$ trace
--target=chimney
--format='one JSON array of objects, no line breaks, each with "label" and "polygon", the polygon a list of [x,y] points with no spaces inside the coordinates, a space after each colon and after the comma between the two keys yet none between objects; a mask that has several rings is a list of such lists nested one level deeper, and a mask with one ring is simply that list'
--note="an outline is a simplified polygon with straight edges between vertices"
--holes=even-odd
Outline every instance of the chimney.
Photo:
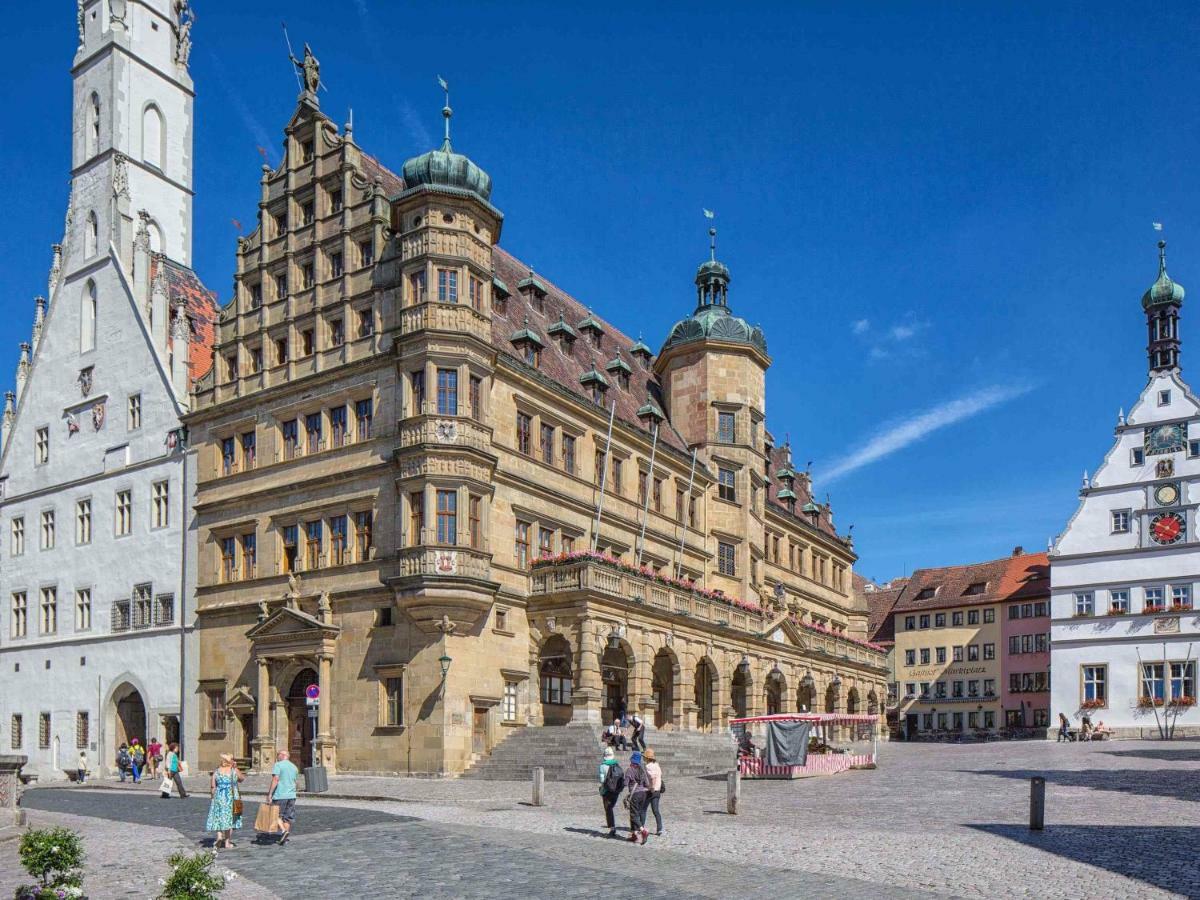
[{"label": "chimney", "polygon": [[1024,547],[1019,545],[1014,547],[1012,554],[1013,557],[1017,557],[1024,554]]}]

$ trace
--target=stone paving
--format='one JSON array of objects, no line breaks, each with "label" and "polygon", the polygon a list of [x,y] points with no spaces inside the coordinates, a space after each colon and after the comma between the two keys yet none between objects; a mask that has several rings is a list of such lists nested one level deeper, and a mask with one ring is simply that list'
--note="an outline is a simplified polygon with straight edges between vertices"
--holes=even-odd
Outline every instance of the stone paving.
[{"label": "stone paving", "polygon": [[[297,836],[287,848],[255,847],[249,839],[221,859],[247,881],[280,894],[320,897],[368,886],[392,896],[582,896],[611,891],[616,876],[624,893],[658,896],[913,896],[1200,897],[1194,850],[1200,834],[1200,742],[1118,742],[1062,745],[1051,742],[996,742],[978,745],[884,744],[880,769],[794,782],[744,781],[741,814],[724,814],[725,781],[719,778],[671,778],[662,804],[667,832],[643,849],[600,838],[601,809],[592,785],[548,783],[548,807],[531,807],[529,783],[339,777],[329,793],[387,800],[302,798]],[[36,824],[42,807],[175,828],[193,841],[200,841],[206,799],[158,801],[152,788],[117,785],[118,790],[30,790],[23,801]],[[1030,776],[1047,777],[1046,831],[1027,831]],[[0,870],[10,853],[0,844]]]}]

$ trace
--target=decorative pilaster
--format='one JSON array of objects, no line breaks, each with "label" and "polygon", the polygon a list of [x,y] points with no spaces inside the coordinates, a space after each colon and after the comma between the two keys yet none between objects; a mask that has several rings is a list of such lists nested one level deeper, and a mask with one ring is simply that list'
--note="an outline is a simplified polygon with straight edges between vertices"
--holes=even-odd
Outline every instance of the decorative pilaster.
[{"label": "decorative pilaster", "polygon": [[336,771],[336,743],[331,732],[332,680],[332,654],[322,654],[319,658],[318,683],[320,690],[320,703],[318,707],[316,749],[318,764],[326,767],[331,771]]},{"label": "decorative pilaster", "polygon": [[597,627],[595,622],[588,617],[580,622],[579,632],[578,667],[572,693],[573,712],[572,723],[600,724],[601,719],[602,685]]},{"label": "decorative pilaster", "polygon": [[255,768],[261,772],[268,771],[273,767],[275,747],[271,731],[270,710],[270,664],[268,660],[260,658],[257,662],[256,725],[256,736],[253,742]]}]

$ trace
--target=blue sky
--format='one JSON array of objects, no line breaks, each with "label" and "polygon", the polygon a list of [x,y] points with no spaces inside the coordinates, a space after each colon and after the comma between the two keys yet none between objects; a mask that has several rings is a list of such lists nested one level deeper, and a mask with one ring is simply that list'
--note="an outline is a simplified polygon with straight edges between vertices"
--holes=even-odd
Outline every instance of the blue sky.
[{"label": "blue sky", "polygon": [[[1185,285],[1200,284],[1196,107],[1199,13],[1187,4],[764,4],[570,4],[268,0],[242,5],[199,0],[191,67],[196,84],[195,268],[224,301],[231,291],[236,219],[255,219],[261,144],[275,164],[296,93],[278,22],[286,18],[294,44],[310,41],[322,63],[324,109],[341,122],[353,106],[357,142],[393,167],[433,146],[441,128],[436,74],[451,81],[455,144],[493,175],[493,200],[506,215],[502,244],[621,327],[656,346],[693,304],[691,277],[708,250],[702,206],[717,211],[720,258],[732,268],[731,306],[765,328],[774,364],[768,375],[768,423],[779,440],[789,435],[799,467],[812,459],[819,498],[831,495],[838,527],[854,526],[860,573],[883,580],[920,566],[969,562],[1042,547],[1072,513],[1082,470],[1096,467],[1111,440],[1118,406],[1130,406],[1145,380],[1145,332],[1138,299],[1157,274],[1152,221],[1165,222],[1171,273]],[[60,13],[17,18],[0,32],[7,212],[0,226],[0,369],[12,372],[62,224],[69,164],[70,63],[74,48],[74,5],[60,0]],[[1188,304],[1182,319],[1184,378],[1200,349]]]}]

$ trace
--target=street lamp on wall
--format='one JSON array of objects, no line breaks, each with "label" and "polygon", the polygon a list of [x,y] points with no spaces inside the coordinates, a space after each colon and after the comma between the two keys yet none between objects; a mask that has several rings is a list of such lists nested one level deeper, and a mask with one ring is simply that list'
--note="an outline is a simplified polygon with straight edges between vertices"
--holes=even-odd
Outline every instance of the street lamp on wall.
[{"label": "street lamp on wall", "polygon": [[747,655],[743,655],[738,667],[738,671],[745,675],[749,673],[750,667],[749,659]]},{"label": "street lamp on wall", "polygon": [[440,668],[443,681],[446,679],[452,660],[450,656],[443,654],[439,659]]}]

